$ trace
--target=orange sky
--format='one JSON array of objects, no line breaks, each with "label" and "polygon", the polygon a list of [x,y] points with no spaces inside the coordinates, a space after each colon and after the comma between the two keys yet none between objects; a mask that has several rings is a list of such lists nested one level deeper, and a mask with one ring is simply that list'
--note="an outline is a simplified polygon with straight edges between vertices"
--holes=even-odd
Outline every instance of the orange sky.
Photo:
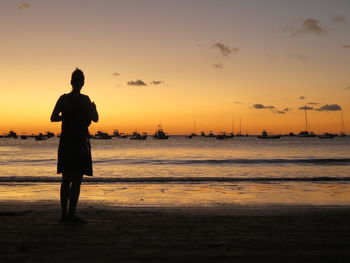
[{"label": "orange sky", "polygon": [[4,0],[0,5],[1,65],[0,90],[1,94],[0,113],[0,134],[13,129],[19,133],[44,132],[48,130],[59,132],[60,124],[48,122],[50,115],[56,101],[61,94],[70,92],[70,74],[78,65],[86,74],[86,84],[82,91],[96,103],[100,116],[100,123],[91,125],[91,133],[100,130],[110,132],[116,129],[126,132],[136,130],[152,133],[160,122],[167,133],[174,134],[192,133],[195,119],[197,131],[230,131],[234,119],[236,133],[241,119],[243,133],[258,134],[264,129],[274,133],[298,132],[304,128],[304,112],[298,108],[307,105],[315,109],[308,111],[311,130],[318,132],[341,132],[340,111],[330,105],[339,105],[343,112],[346,131],[350,133],[350,109],[349,105],[350,85],[350,2],[345,0],[328,1],[324,0],[296,1],[259,0],[215,1],[200,0],[174,1],[149,0],[145,1],[57,1],[53,0],[18,3]]}]

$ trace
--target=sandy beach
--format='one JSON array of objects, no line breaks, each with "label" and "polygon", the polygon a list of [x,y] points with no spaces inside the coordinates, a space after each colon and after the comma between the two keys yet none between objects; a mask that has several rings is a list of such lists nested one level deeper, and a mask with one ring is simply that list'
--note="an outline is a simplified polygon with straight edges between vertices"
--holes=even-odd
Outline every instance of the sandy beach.
[{"label": "sandy beach", "polygon": [[0,204],[0,262],[178,262],[323,262],[345,262],[350,255],[350,206],[273,205],[245,205],[194,207],[122,207],[106,205],[102,203],[80,202],[78,214],[88,222],[82,225],[59,224],[59,204],[55,201],[13,202],[4,200]]}]

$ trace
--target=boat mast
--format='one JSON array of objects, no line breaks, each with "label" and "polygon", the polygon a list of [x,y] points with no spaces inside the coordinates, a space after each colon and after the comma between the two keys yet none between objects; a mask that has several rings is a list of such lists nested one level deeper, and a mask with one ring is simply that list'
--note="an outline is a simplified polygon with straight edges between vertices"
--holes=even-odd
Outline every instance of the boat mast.
[{"label": "boat mast", "polygon": [[232,134],[234,134],[234,118],[232,118]]},{"label": "boat mast", "polygon": [[196,119],[194,117],[194,134],[196,134]]},{"label": "boat mast", "polygon": [[341,111],[341,126],[342,130],[341,134],[344,134],[344,126],[343,115],[343,111]]},{"label": "boat mast", "polygon": [[307,113],[306,106],[304,107],[305,113],[305,131],[308,133],[309,132],[308,127]]},{"label": "boat mast", "polygon": [[240,120],[240,130],[239,134],[241,135],[241,117]]}]

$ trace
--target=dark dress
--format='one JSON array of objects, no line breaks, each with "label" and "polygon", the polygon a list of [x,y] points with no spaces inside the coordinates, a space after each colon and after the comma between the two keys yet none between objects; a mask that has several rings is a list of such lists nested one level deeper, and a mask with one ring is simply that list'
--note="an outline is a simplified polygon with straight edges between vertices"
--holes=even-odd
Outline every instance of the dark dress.
[{"label": "dark dress", "polygon": [[90,110],[91,101],[87,95],[70,93],[62,95],[57,102],[58,103],[62,113],[62,129],[59,143],[58,156],[57,173],[72,172],[91,176],[93,175],[92,164],[91,151],[88,128],[91,123]]}]

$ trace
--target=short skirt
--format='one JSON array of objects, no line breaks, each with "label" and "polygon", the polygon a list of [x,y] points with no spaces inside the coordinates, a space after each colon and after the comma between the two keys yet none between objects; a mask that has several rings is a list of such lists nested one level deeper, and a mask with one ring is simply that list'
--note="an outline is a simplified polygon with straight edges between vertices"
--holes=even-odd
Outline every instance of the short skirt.
[{"label": "short skirt", "polygon": [[74,134],[66,133],[62,132],[60,138],[59,143],[58,154],[57,173],[73,172],[78,173],[85,175],[92,176],[93,174],[92,164],[91,149],[90,141],[88,133],[86,134]]}]

